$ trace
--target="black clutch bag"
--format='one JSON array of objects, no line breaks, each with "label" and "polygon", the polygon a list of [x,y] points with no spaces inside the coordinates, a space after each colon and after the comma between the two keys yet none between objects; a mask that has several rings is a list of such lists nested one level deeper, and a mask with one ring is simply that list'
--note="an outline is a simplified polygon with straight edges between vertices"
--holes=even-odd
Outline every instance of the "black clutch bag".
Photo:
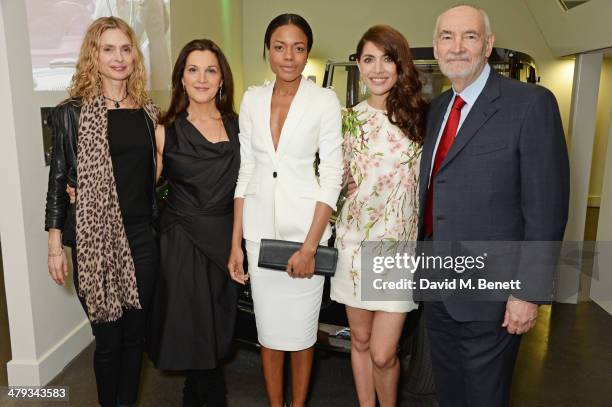
[{"label": "black clutch bag", "polygon": [[[260,246],[258,265],[260,267],[278,270],[286,270],[288,261],[293,254],[301,248],[303,243],[280,240],[266,239],[262,239]],[[338,254],[337,249],[323,246],[318,246],[315,256],[315,274],[327,277],[331,277],[335,274]]]}]

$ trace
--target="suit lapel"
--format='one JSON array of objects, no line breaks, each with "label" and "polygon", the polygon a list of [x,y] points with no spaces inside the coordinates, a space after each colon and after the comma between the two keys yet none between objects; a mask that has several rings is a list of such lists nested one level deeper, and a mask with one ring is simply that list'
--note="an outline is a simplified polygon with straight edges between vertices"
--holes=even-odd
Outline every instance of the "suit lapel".
[{"label": "suit lapel", "polygon": [[263,117],[266,131],[263,133],[265,140],[266,148],[272,160],[276,163],[277,159],[272,140],[272,137],[270,128],[271,106],[271,102],[272,94],[274,87],[274,82],[272,82],[265,89],[264,97],[261,105],[263,112]]},{"label": "suit lapel", "polygon": [[445,94],[440,96],[440,101],[436,105],[432,107],[432,112],[428,116],[429,121],[428,128],[422,152],[420,186],[420,199],[421,207],[424,207],[428,187],[429,183],[430,173],[433,157],[433,153],[443,120],[446,109],[453,95],[453,91],[449,91]]},{"label": "suit lapel", "polygon": [[439,171],[442,171],[469,142],[483,125],[496,113],[499,108],[495,101],[500,97],[500,82],[499,74],[492,70],[484,88],[463,123],[445,159],[441,165]]},{"label": "suit lapel", "polygon": [[306,78],[302,77],[297,91],[292,101],[286,118],[282,128],[276,156],[281,156],[284,148],[289,143],[296,132],[296,127],[305,111],[306,107],[308,104],[308,98],[311,84]]}]

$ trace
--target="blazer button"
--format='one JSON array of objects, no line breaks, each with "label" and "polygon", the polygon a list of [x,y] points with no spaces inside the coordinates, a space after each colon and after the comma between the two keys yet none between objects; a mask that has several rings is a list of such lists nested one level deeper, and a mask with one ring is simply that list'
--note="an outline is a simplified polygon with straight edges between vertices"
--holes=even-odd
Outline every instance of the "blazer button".
[{"label": "blazer button", "polygon": [[272,175],[273,175],[273,178],[276,178],[277,177],[277,173],[275,170]]}]

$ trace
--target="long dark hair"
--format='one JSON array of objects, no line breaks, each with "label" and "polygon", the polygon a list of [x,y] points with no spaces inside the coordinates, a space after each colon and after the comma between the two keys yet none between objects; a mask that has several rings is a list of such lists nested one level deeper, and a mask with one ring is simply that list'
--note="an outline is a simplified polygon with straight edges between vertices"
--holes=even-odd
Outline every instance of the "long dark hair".
[{"label": "long dark hair", "polygon": [[425,119],[427,104],[421,93],[422,85],[419,79],[419,73],[413,62],[408,42],[402,34],[390,26],[382,25],[377,25],[370,28],[364,33],[357,46],[357,59],[361,58],[364,46],[367,42],[371,42],[383,50],[386,55],[393,60],[396,66],[398,78],[396,84],[392,87],[386,100],[386,110],[390,122],[400,128],[405,135],[411,140],[422,146],[425,134]]},{"label": "long dark hair", "polygon": [[274,18],[269,24],[266,30],[264,38],[264,44],[263,57],[265,60],[266,51],[270,46],[271,36],[277,28],[287,25],[294,25],[300,29],[306,36],[308,41],[307,44],[307,50],[309,54],[313,44],[313,35],[311,27],[305,19],[299,15],[295,14],[287,13],[286,14],[282,14]]},{"label": "long dark hair", "polygon": [[223,118],[236,117],[233,101],[233,94],[234,90],[232,73],[228,62],[225,56],[221,50],[213,41],[206,39],[197,39],[191,41],[185,45],[179,54],[174,66],[172,74],[172,95],[170,105],[168,109],[162,116],[159,122],[162,125],[167,125],[175,121],[179,114],[185,111],[189,103],[188,95],[184,91],[182,84],[182,80],[188,56],[194,51],[209,51],[215,54],[219,63],[223,82],[221,95],[215,96],[215,103]]}]

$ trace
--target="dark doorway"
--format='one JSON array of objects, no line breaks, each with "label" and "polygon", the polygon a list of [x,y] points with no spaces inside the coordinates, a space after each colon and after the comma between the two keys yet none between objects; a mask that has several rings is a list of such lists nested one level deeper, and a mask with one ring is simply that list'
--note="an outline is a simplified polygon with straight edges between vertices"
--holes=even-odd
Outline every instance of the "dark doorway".
[{"label": "dark doorway", "polygon": [[4,274],[1,247],[0,246],[0,386],[7,386],[8,382],[6,364],[11,360],[11,351],[8,318],[5,287],[4,282]]}]

